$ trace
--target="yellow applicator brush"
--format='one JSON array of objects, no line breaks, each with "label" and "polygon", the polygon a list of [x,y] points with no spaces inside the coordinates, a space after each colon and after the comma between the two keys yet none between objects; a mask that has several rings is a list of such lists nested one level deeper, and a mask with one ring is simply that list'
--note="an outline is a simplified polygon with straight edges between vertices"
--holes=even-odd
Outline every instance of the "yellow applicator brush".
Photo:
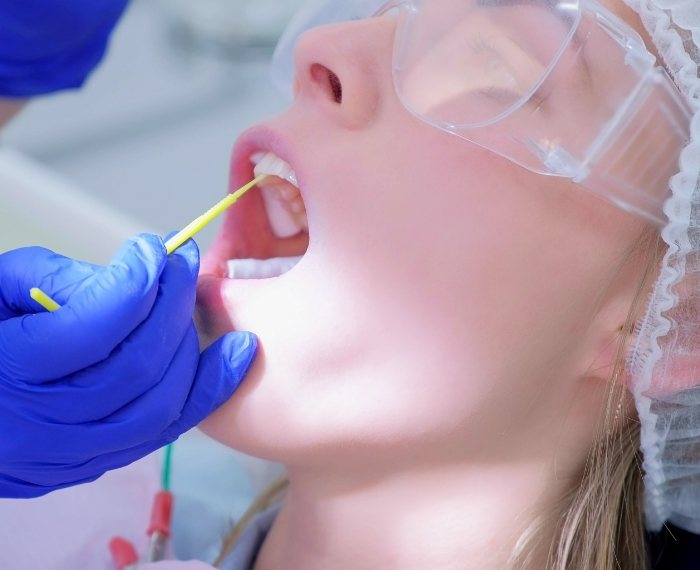
[{"label": "yellow applicator brush", "polygon": [[236,191],[228,195],[223,199],[203,214],[198,217],[171,238],[165,242],[165,245],[168,255],[172,253],[184,243],[198,232],[205,227],[214,219],[230,207],[242,196],[268,175],[261,175],[242,187]]},{"label": "yellow applicator brush", "polygon": [[[241,197],[258,183],[269,175],[264,174],[258,177],[234,192],[228,195],[165,242],[166,251],[169,256],[172,253],[235,203]],[[40,289],[35,287],[30,290],[30,297],[48,311],[53,312],[57,311],[61,306],[47,294]]]}]

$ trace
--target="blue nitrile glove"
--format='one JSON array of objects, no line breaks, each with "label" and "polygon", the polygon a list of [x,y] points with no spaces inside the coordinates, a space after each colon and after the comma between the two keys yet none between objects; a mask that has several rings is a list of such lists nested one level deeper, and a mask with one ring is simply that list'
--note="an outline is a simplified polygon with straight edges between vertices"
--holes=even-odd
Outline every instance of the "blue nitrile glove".
[{"label": "blue nitrile glove", "polygon": [[0,96],[11,97],[25,97],[81,86],[89,74],[102,58],[105,52],[110,34],[126,5],[128,0],[1,0],[0,5]]},{"label": "blue nitrile glove", "polygon": [[[226,335],[200,355],[198,340],[192,321],[199,256],[196,246],[192,240],[168,257],[161,237],[145,234],[127,242],[106,268],[75,261],[41,248],[26,248],[0,254],[0,497],[35,497],[60,488],[96,479],[105,472],[128,464],[171,442],[200,421],[231,396],[247,372],[256,353],[258,339],[251,333],[238,332]],[[29,288],[37,286],[63,306],[55,313],[46,312],[29,297]]]}]

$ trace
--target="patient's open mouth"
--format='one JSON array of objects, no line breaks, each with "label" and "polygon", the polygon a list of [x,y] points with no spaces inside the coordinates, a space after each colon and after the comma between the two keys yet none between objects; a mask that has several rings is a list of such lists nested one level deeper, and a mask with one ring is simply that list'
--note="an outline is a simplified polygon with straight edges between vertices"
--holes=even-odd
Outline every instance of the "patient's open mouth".
[{"label": "patient's open mouth", "polygon": [[258,187],[261,189],[271,227],[276,236],[282,238],[290,237],[297,234],[301,231],[308,231],[308,222],[306,210],[300,191],[296,174],[291,166],[271,152],[266,153],[258,152],[251,157],[251,161],[256,165],[254,171],[256,177],[264,174],[269,176],[258,183]]},{"label": "patient's open mouth", "polygon": [[[267,215],[270,229],[276,238],[284,239],[308,232],[308,220],[305,206],[299,190],[297,176],[291,166],[272,152],[256,152],[249,158],[254,165],[254,177],[267,176],[257,185],[260,190]],[[263,259],[247,258],[235,258],[227,261],[227,277],[233,279],[258,279],[276,277],[285,273],[294,267],[304,255]]]},{"label": "patient's open mouth", "polygon": [[300,151],[283,133],[262,124],[244,133],[235,144],[231,162],[229,191],[234,191],[256,178],[254,170],[263,157],[267,156],[268,177],[244,195],[225,213],[217,235],[202,258],[197,293],[196,321],[203,345],[212,342],[222,334],[231,330],[256,330],[272,314],[291,310],[288,300],[306,290],[314,275],[312,259],[315,250],[309,236],[314,232],[316,220],[312,193],[315,186],[308,182],[310,176]]},{"label": "patient's open mouth", "polygon": [[307,250],[309,242],[309,225],[305,203],[302,197],[295,169],[271,147],[280,145],[263,130],[262,140],[251,140],[244,136],[237,146],[234,156],[232,176],[232,189],[262,175],[267,175],[262,181],[227,212],[222,228],[203,262],[203,274],[209,273],[230,279],[266,279],[275,278],[288,272],[301,260]]}]

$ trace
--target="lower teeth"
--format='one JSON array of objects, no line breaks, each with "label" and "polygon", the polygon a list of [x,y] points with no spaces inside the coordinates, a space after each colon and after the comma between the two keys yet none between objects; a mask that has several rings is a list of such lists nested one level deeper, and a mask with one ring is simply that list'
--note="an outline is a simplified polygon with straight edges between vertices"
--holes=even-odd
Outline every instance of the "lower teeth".
[{"label": "lower teeth", "polygon": [[296,257],[281,257],[262,260],[258,259],[232,259],[227,262],[227,277],[230,279],[260,279],[276,277],[285,273],[297,264],[301,260],[302,256]]}]

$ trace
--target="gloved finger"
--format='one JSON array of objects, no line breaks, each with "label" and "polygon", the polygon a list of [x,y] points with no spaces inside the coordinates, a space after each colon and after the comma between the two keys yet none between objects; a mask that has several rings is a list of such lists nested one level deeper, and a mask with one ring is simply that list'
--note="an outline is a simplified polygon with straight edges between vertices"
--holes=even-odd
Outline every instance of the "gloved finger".
[{"label": "gloved finger", "polygon": [[[46,462],[23,469],[18,470],[12,478],[19,484],[36,488],[25,495],[9,495],[13,496],[40,496],[42,488],[59,488],[91,481],[96,479],[108,471],[124,467],[156,451],[171,442],[158,438],[149,440],[129,448],[107,452],[79,463],[50,463]],[[0,488],[2,488],[4,475],[0,475]],[[5,483],[9,483],[6,478]]]},{"label": "gloved finger", "polygon": [[[34,486],[22,496],[38,496],[44,487],[64,487],[63,481],[90,481],[107,471],[127,465],[176,440],[229,398],[242,381],[248,371],[257,351],[257,337],[251,333],[241,332],[226,335],[206,351],[199,366],[192,361],[190,371],[193,375],[196,368],[196,379],[190,390],[182,390],[188,383],[176,382],[175,387],[181,386],[175,397],[180,399],[187,391],[185,407],[175,406],[180,416],[163,431],[162,427],[173,414],[172,410],[162,413],[163,397],[173,393],[170,382],[178,380],[177,375],[162,382],[148,394],[111,419],[109,424],[100,423],[77,426],[58,425],[54,434],[55,445],[49,457],[45,452],[31,465],[39,464],[41,468],[17,471],[21,480]],[[198,342],[193,328],[189,341],[193,346]],[[76,466],[75,457],[91,457]],[[174,367],[178,372],[183,370],[181,364]],[[122,431],[128,427],[128,438]],[[14,496],[23,491],[19,489],[14,492]]]},{"label": "gloved finger", "polygon": [[81,458],[87,459],[127,449],[160,437],[164,431],[178,419],[187,400],[197,369],[199,357],[199,345],[196,331],[193,324],[188,330],[165,375],[155,386],[127,405],[115,411],[112,415],[95,422],[79,424],[55,424],[45,413],[37,412],[37,417],[44,426],[51,425],[52,439],[56,445],[35,452],[29,449],[23,451],[26,462],[45,462],[75,464]]},{"label": "gloved finger", "polygon": [[150,440],[132,447],[102,454],[79,463],[55,463],[45,462],[29,466],[24,469],[17,469],[12,477],[0,473],[0,497],[29,498],[41,496],[53,490],[94,481],[108,471],[124,467],[158,450],[174,440],[169,441],[159,438]]},{"label": "gloved finger", "polygon": [[[176,440],[180,435],[188,431],[231,397],[249,370],[257,351],[257,336],[247,332],[234,332],[223,337],[205,351],[197,367],[196,357],[190,364],[188,372],[195,378],[191,386],[181,380],[177,374],[165,379],[146,395],[109,419],[109,423],[102,422],[77,426],[58,425],[58,440],[66,443],[48,458],[43,453],[44,469],[22,473],[24,479],[39,487],[75,477],[76,471],[89,480],[107,471],[125,466]],[[197,344],[196,331],[192,328],[191,335],[182,342],[190,342],[193,349]],[[94,457],[77,465],[69,460],[77,456]],[[183,373],[183,364],[175,364],[173,370]],[[171,408],[163,404],[177,403]],[[178,354],[186,353],[182,349]]]},{"label": "gloved finger", "polygon": [[4,321],[0,327],[0,346],[10,348],[0,353],[0,372],[8,377],[29,382],[51,381],[68,375],[104,360],[150,313],[158,291],[158,280],[164,267],[167,256],[162,239],[155,235],[143,234],[126,243],[108,266],[98,271],[87,287],[82,288],[70,298],[58,312],[27,315]]},{"label": "gloved finger", "polygon": [[239,386],[248,371],[257,351],[257,337],[251,333],[243,332],[231,333],[223,337],[205,351],[200,358],[196,332],[193,326],[183,340],[183,345],[165,378],[151,390],[104,421],[79,425],[55,425],[53,439],[62,444],[53,446],[48,457],[45,449],[36,461],[69,462],[77,457],[96,457],[105,456],[152,442],[156,449],[172,441],[193,427],[227,400]]},{"label": "gloved finger", "polygon": [[29,296],[30,289],[34,287],[40,288],[62,305],[75,291],[75,290],[100,268],[96,265],[71,259],[41,247],[29,247],[9,251],[0,255],[0,321],[23,314],[45,312],[43,308]]},{"label": "gloved finger", "polygon": [[[120,344],[107,360],[64,379],[41,387],[41,406],[47,418],[56,423],[85,423],[105,418],[132,402],[160,382],[171,365],[177,351],[189,350],[196,356],[199,351],[196,343],[182,345],[185,334],[192,325],[199,260],[198,251],[194,242],[188,242],[170,256],[161,277],[157,297],[150,314],[124,342]],[[76,396],[80,402],[80,406],[75,406]]]},{"label": "gloved finger", "polygon": [[31,481],[26,481],[16,477],[12,477],[0,474],[0,498],[11,498],[15,499],[22,498],[35,498],[43,496],[55,490],[70,487],[79,484],[87,483],[95,480],[105,472],[75,481],[71,479],[59,482],[54,481],[43,484],[38,484]]},{"label": "gloved finger", "polygon": [[230,398],[240,385],[251,367],[257,352],[258,340],[255,334],[241,331],[227,334],[206,349],[200,358],[196,375],[190,394],[178,420],[172,424],[164,434],[165,439],[170,441],[194,427]]}]

